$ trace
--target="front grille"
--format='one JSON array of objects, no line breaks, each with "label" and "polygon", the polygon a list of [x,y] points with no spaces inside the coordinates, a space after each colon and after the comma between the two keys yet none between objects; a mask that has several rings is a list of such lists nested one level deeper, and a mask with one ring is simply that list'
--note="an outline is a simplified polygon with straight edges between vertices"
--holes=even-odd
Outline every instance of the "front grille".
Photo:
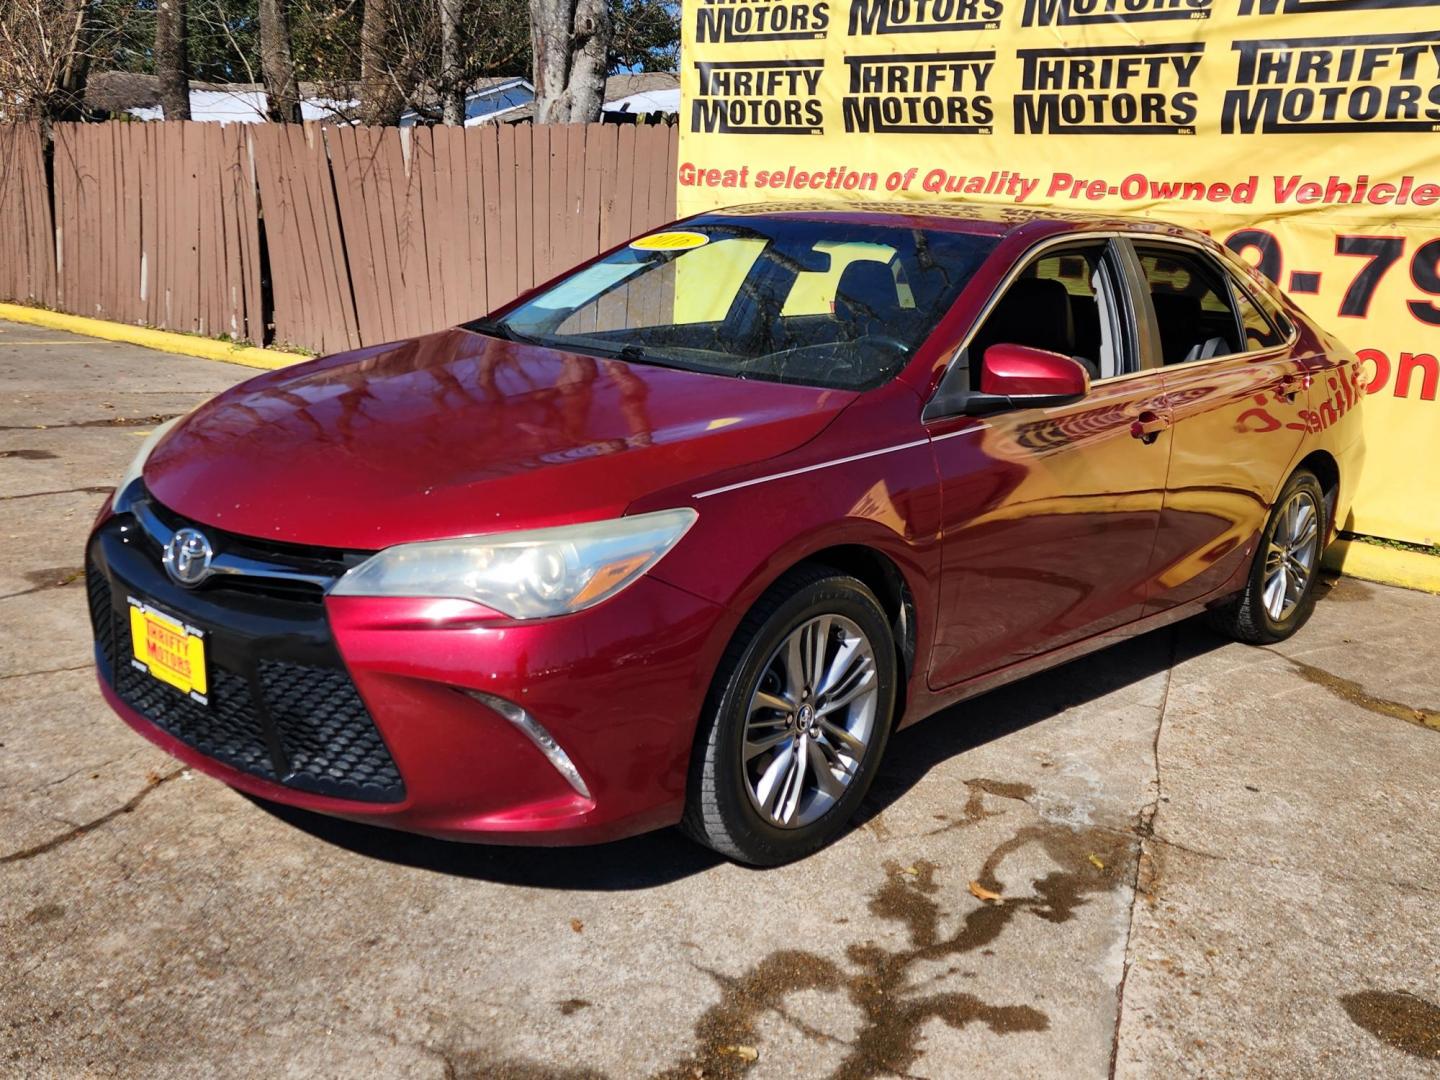
[{"label": "front grille", "polygon": [[[260,571],[254,574],[216,573],[199,587],[203,591],[222,590],[242,592],[321,605],[325,594],[325,587],[312,581],[291,580],[276,572],[296,572],[318,578],[336,580],[374,553],[299,545],[236,534],[208,525],[201,526],[166,507],[144,488],[136,500],[168,534],[185,527],[199,527],[211,541],[219,557],[234,556],[248,561]],[[153,553],[158,567],[163,537],[151,537],[156,547]]]},{"label": "front grille", "polygon": [[133,667],[128,646],[130,631],[125,610],[116,610],[106,577],[92,565],[87,572],[87,585],[98,653],[115,692],[126,704],[161,729],[205,755],[247,773],[315,794],[368,802],[396,802],[404,799],[404,786],[395,763],[347,672],[342,668],[260,657],[238,672],[211,662],[206,706]]}]

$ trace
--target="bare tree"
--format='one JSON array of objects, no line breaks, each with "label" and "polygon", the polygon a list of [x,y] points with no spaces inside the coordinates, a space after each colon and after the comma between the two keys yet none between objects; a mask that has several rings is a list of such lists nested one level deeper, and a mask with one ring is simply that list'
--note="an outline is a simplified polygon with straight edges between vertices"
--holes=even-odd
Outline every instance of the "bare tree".
[{"label": "bare tree", "polygon": [[607,0],[529,0],[530,5],[536,117],[538,123],[577,123],[594,122],[600,118],[612,29],[612,24]]},{"label": "bare tree", "polygon": [[266,93],[270,120],[287,123],[300,123],[302,118],[298,85],[294,68],[290,30],[284,7],[284,0],[258,0],[261,70]]},{"label": "bare tree", "polygon": [[373,125],[392,125],[397,124],[405,106],[406,96],[399,74],[402,65],[397,58],[400,44],[396,30],[394,0],[365,0],[360,36],[360,115],[363,123]]},{"label": "bare tree", "polygon": [[160,98],[166,120],[191,120],[189,93],[189,65],[187,43],[186,0],[158,0],[156,7],[156,28],[154,62],[159,84]]},{"label": "bare tree", "polygon": [[446,125],[459,126],[464,125],[466,113],[466,92],[461,34],[464,0],[439,0],[441,43],[441,68],[439,86],[442,103],[442,119]]},{"label": "bare tree", "polygon": [[46,122],[82,119],[94,31],[94,6],[86,0],[9,0],[0,10],[0,120],[31,118]]}]

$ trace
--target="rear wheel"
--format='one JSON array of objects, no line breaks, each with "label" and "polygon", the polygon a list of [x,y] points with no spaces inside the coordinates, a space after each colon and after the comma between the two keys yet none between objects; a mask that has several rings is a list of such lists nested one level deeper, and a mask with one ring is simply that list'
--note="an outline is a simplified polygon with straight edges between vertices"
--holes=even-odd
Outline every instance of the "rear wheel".
[{"label": "rear wheel", "polygon": [[782,578],[745,617],[720,667],[698,736],[683,827],[692,837],[741,862],[774,866],[809,854],[834,838],[845,826],[869,787],[889,735],[895,698],[896,652],[886,614],[872,592],[859,580],[826,567],[801,567]]},{"label": "rear wheel", "polygon": [[1326,501],[1318,479],[1309,471],[1299,471],[1287,482],[1268,519],[1245,589],[1229,604],[1212,612],[1211,619],[1216,628],[1242,642],[1258,644],[1274,643],[1289,637],[1307,621],[1315,605],[1315,587],[1328,526]]}]

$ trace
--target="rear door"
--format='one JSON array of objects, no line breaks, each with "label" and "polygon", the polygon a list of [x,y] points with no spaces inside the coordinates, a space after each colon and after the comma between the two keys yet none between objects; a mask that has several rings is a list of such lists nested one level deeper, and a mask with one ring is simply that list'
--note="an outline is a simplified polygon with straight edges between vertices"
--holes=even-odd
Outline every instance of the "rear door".
[{"label": "rear door", "polygon": [[1158,611],[1198,598],[1221,586],[1248,560],[1273,499],[1292,468],[1306,430],[1310,377],[1305,365],[1291,354],[1292,327],[1277,327],[1237,275],[1200,245],[1177,241],[1136,239],[1133,243],[1134,262],[1156,334],[1149,337],[1158,359],[1173,427],[1169,477],[1156,538],[1156,579],[1146,611]]}]

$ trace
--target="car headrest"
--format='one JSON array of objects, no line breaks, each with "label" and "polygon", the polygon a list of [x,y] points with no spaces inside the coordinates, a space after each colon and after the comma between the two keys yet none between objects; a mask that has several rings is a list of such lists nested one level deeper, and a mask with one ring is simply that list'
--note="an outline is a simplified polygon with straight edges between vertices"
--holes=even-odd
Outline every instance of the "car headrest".
[{"label": "car headrest", "polygon": [[990,314],[982,330],[981,353],[992,344],[1009,343],[1057,352],[1068,356],[1074,352],[1074,336],[1073,313],[1068,292],[1062,283],[1051,279],[1021,278],[1014,283]]},{"label": "car headrest", "polygon": [[1202,309],[1198,298],[1178,293],[1155,291],[1151,296],[1162,344],[1163,362],[1168,365],[1185,361],[1199,338]]},{"label": "car headrest", "polygon": [[894,274],[888,265],[872,260],[855,260],[844,269],[837,284],[835,303],[836,318],[852,323],[877,322],[890,325],[902,315]]}]

